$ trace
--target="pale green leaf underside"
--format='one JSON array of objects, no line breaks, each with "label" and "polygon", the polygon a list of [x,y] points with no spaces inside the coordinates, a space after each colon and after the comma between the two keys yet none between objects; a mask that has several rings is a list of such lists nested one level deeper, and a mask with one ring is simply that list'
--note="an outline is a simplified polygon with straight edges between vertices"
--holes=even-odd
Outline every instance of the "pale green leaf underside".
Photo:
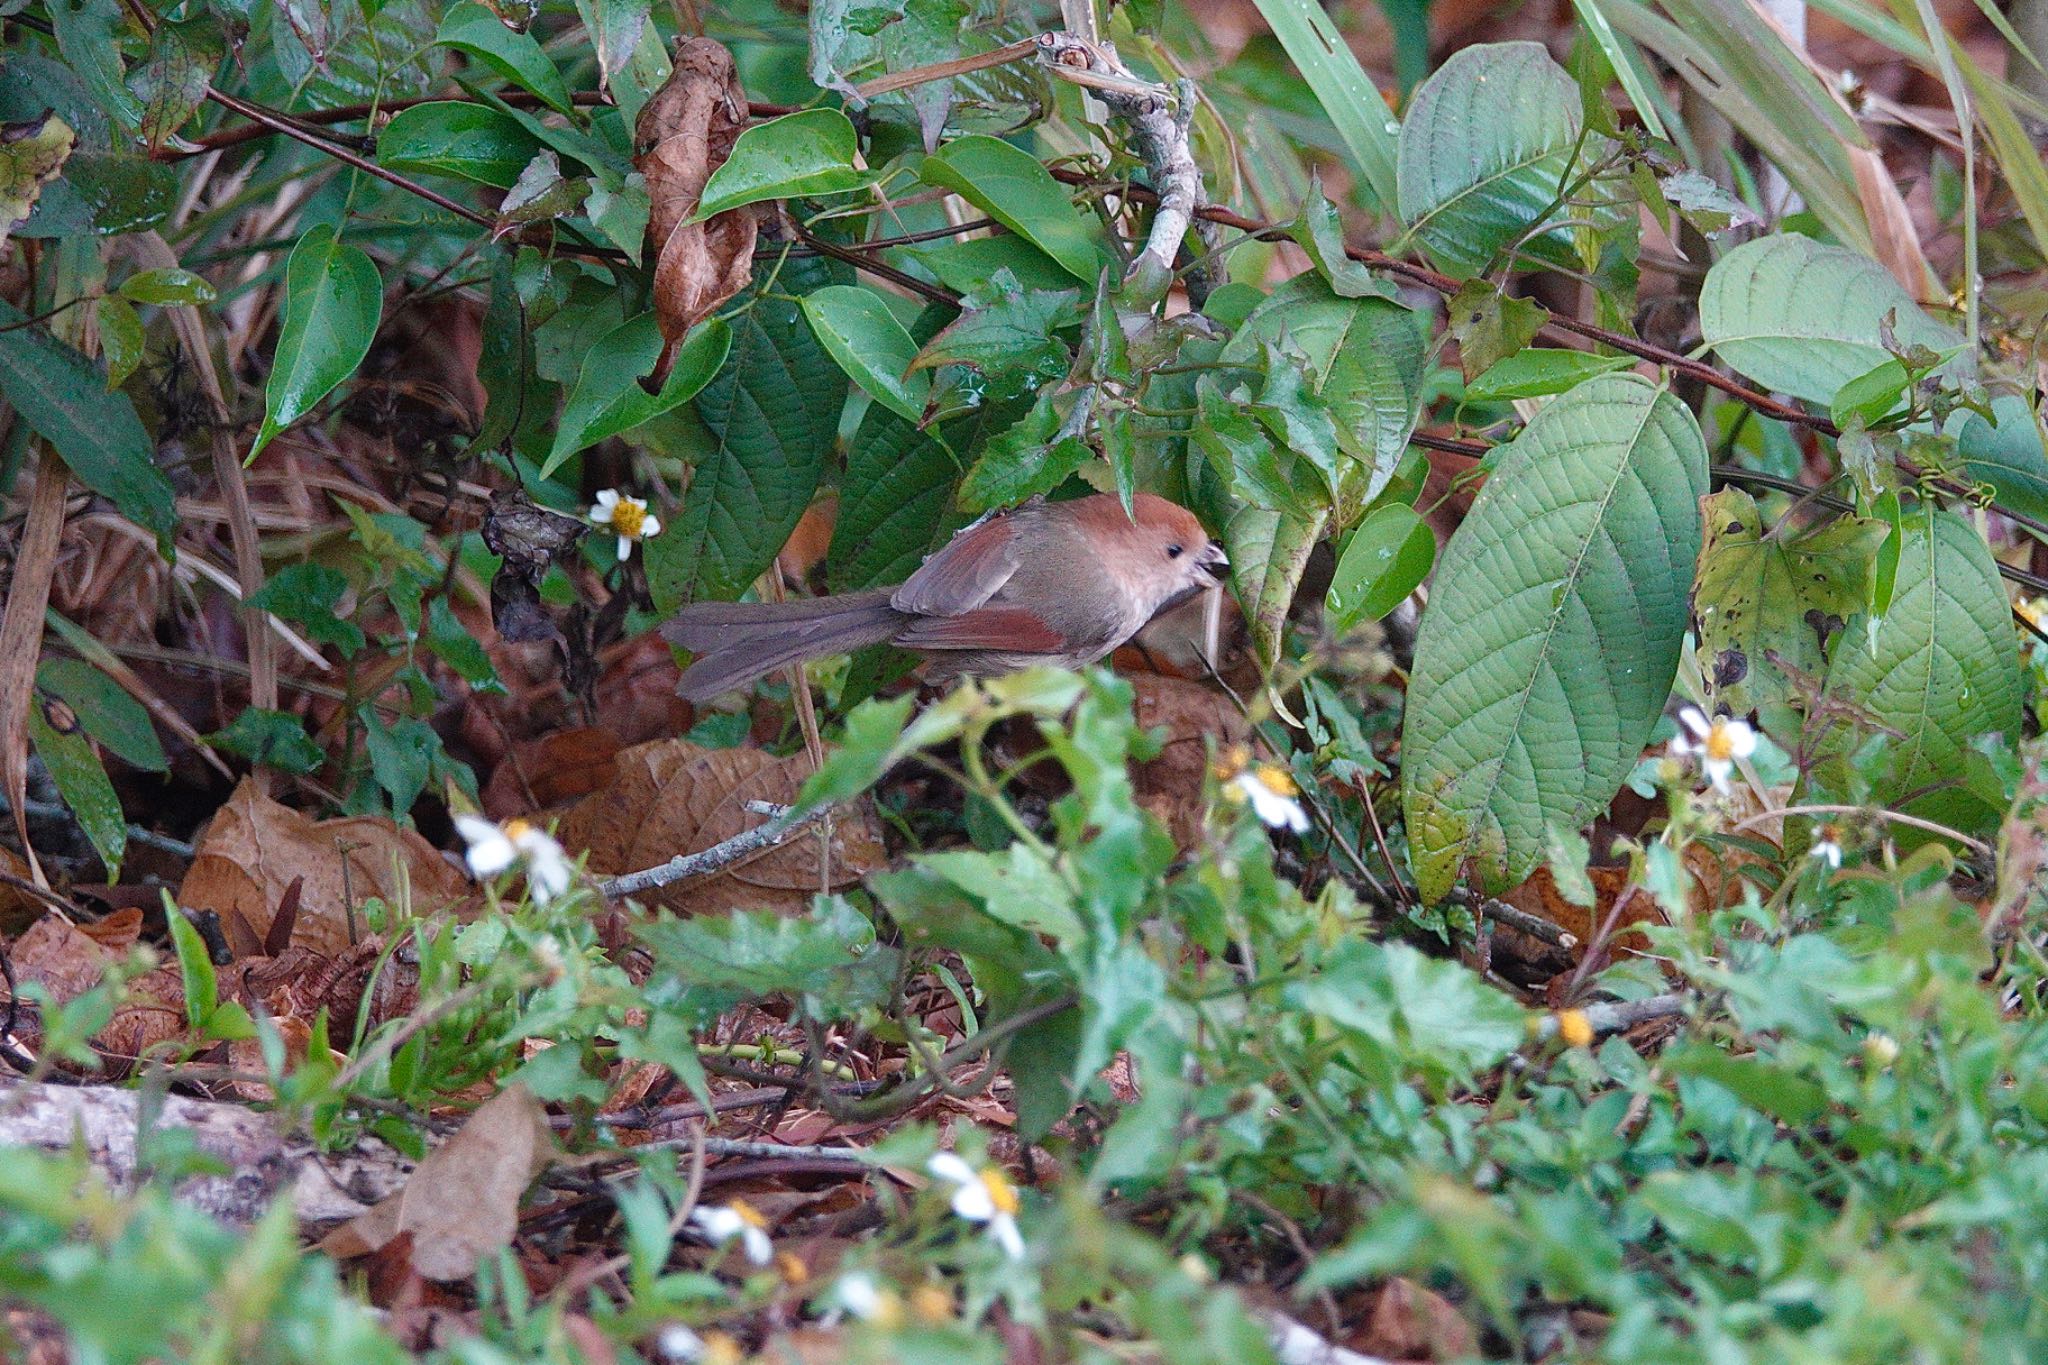
[{"label": "pale green leaf underside", "polygon": [[1706,486],[1706,451],[1694,418],[1677,400],[1635,375],[1608,375],[1590,380],[1550,403],[1509,447],[1444,552],[1419,634],[1404,726],[1404,805],[1416,883],[1427,900],[1441,899],[1468,865],[1488,892],[1507,888],[1527,876],[1544,855],[1546,827],[1577,829],[1603,810],[1642,751],[1676,672],[1701,536],[1698,501]]},{"label": "pale green leaf underside", "polygon": [[1963,344],[1959,333],[1927,316],[1879,264],[1857,252],[1788,234],[1756,239],[1733,250],[1710,269],[1699,299],[1703,339],[1731,366],[1763,387],[1811,402],[1828,403],[1841,387],[1889,358],[1880,340],[1880,322],[1894,312],[1894,335],[1901,345],[1920,344],[1941,352]]},{"label": "pale green leaf underside", "polygon": [[1456,53],[1419,89],[1400,132],[1398,169],[1398,214],[1443,270],[1464,279],[1484,269],[1498,251],[1525,232],[1556,199],[1579,128],[1579,97],[1571,80],[1538,43],[1520,42],[1469,47]]},{"label": "pale green leaf underside", "polygon": [[2022,690],[2017,647],[2006,591],[1985,542],[1966,521],[1952,513],[1925,505],[1904,523],[1894,597],[1873,635],[1862,615],[1848,623],[1828,674],[1827,687],[1868,710],[1877,722],[1901,733],[1891,785],[1874,795],[1888,802],[1928,786],[1961,778],[1967,748],[1975,737],[1996,732],[2018,737]]}]

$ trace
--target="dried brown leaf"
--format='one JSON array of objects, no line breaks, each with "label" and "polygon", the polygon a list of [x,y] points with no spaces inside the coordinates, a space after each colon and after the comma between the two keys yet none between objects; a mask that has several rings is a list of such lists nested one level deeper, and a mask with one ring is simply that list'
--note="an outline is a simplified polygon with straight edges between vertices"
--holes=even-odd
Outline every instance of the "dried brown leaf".
[{"label": "dried brown leaf", "polygon": [[1375,1356],[1424,1361],[1441,1361],[1467,1358],[1477,1350],[1473,1328],[1446,1298],[1408,1279],[1396,1277],[1381,1284],[1373,1294],[1363,1337],[1348,1342],[1353,1348]]},{"label": "dried brown leaf", "polygon": [[[590,871],[603,877],[653,866],[680,854],[698,852],[762,823],[767,817],[746,808],[748,800],[789,804],[811,772],[802,754],[781,759],[752,748],[704,749],[678,738],[634,746],[618,755],[611,784],[575,805],[564,817],[557,834],[572,854],[588,850]],[[819,836],[808,832],[747,858],[714,876],[678,883],[651,894],[650,901],[681,913],[715,913],[741,907],[798,913],[825,884]],[[829,872],[833,889],[844,888],[883,866],[886,858],[875,817],[861,809],[849,808],[833,818]]]},{"label": "dried brown leaf", "polygon": [[[18,981],[41,983],[55,1003],[67,1003],[98,985],[118,954],[65,918],[53,913],[44,916],[23,933],[10,952]],[[96,1050],[110,1059],[133,1059],[166,1042],[185,1036],[186,1024],[182,979],[175,962],[131,982],[108,1024],[91,1041]],[[33,1049],[41,1032],[23,1022],[20,1033]]]},{"label": "dried brown leaf", "polygon": [[746,286],[751,278],[757,220],[749,207],[730,210],[698,224],[690,222],[708,178],[726,158],[747,121],[747,99],[730,52],[712,39],[697,37],[677,45],[671,78],[642,108],[635,129],[635,163],[645,179],[651,203],[646,243],[655,260],[653,303],[665,345],[646,387],[657,391],[668,377],[677,346],[692,326]]},{"label": "dried brown leaf", "polygon": [[510,1244],[517,1229],[519,1201],[525,1190],[551,1161],[555,1148],[542,1105],[523,1085],[513,1084],[482,1105],[450,1139],[426,1156],[408,1179],[404,1188],[327,1236],[320,1247],[340,1259],[375,1253],[403,1234],[411,1237],[410,1266],[425,1278],[446,1282],[469,1278],[482,1258]]},{"label": "dried brown leaf", "polygon": [[210,909],[219,914],[232,943],[246,930],[252,943],[264,943],[277,911],[295,880],[303,879],[292,944],[323,955],[338,955],[350,946],[349,910],[371,895],[393,900],[407,894],[418,911],[428,912],[465,898],[469,890],[465,877],[420,836],[378,816],[315,821],[268,798],[246,779],[205,829],[179,891],[179,903],[189,910]]},{"label": "dried brown leaf", "polygon": [[1186,851],[1200,841],[1205,808],[1205,777],[1214,753],[1245,741],[1249,732],[1245,719],[1228,697],[1212,687],[1164,675],[1140,673],[1129,677],[1135,690],[1134,717],[1141,728],[1165,727],[1165,745],[1155,758],[1132,765],[1132,778],[1138,802],[1168,826],[1177,846]]}]

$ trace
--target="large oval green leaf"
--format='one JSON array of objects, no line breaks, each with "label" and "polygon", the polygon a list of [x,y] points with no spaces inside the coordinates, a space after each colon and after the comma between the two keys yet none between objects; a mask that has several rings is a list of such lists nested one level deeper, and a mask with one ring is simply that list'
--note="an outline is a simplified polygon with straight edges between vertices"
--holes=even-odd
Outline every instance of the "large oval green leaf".
[{"label": "large oval green leaf", "polygon": [[954,192],[1039,248],[1078,278],[1093,286],[1107,262],[1094,229],[1074,206],[1069,194],[1033,156],[996,138],[977,134],[955,139],[923,160],[919,177],[926,183]]},{"label": "large oval green leaf", "polygon": [[1399,216],[1441,269],[1465,279],[1485,269],[1499,251],[1526,232],[1554,204],[1565,181],[1580,123],[1580,98],[1573,82],[1538,43],[1473,45],[1454,54],[1417,92],[1399,133],[1397,172]]},{"label": "large oval green leaf", "polygon": [[486,7],[471,0],[462,0],[443,16],[436,42],[474,57],[504,79],[539,97],[545,104],[566,116],[574,114],[571,96],[558,69],[532,34],[510,28]]},{"label": "large oval green leaf", "polygon": [[266,389],[266,413],[248,458],[251,462],[274,435],[306,414],[363,362],[381,317],[382,280],[371,258],[361,249],[338,242],[333,226],[322,224],[305,233],[287,262],[285,316]]},{"label": "large oval green leaf", "polygon": [[851,378],[880,405],[914,423],[920,420],[931,385],[931,375],[910,369],[918,350],[917,344],[881,297],[872,291],[855,285],[830,285],[804,296],[801,307],[819,343]]},{"label": "large oval green leaf", "polygon": [[875,178],[855,165],[858,152],[857,134],[851,122],[837,109],[804,110],[745,129],[727,157],[707,181],[691,221],[700,221],[731,209],[766,200],[845,193],[866,186]]},{"label": "large oval green leaf", "polygon": [[28,427],[43,437],[84,485],[112,500],[123,515],[166,538],[178,526],[173,488],[155,463],[155,446],[125,392],[109,391],[105,379],[80,352],[64,344],[6,302],[0,300],[0,393]]},{"label": "large oval green leaf", "polygon": [[731,327],[716,316],[700,322],[680,344],[671,373],[658,394],[647,393],[638,380],[651,371],[663,345],[655,315],[651,311],[630,319],[600,339],[587,354],[557,428],[556,438],[539,475],[544,479],[574,453],[680,406],[701,391],[723,364],[731,341]]},{"label": "large oval green leaf", "polygon": [[1697,424],[1681,403],[1637,376],[1613,375],[1591,379],[1550,403],[1509,447],[1442,556],[1418,638],[1403,734],[1403,798],[1416,883],[1427,900],[1441,899],[1468,866],[1489,892],[1523,880],[1543,856],[1548,828],[1576,830],[1604,809],[1637,759],[1666,699],[1678,662],[1701,535],[1698,501],[1706,486],[1706,452]]},{"label": "large oval green leaf", "polygon": [[1827,688],[1864,708],[1876,722],[1898,732],[1889,769],[1872,794],[1879,802],[1896,802],[1910,793],[1924,792],[1901,809],[1962,828],[1983,827],[1998,818],[1997,806],[1969,790],[1971,770],[1981,759],[1969,749],[1975,738],[1997,732],[2018,739],[2022,693],[2018,648],[2007,597],[1995,563],[1983,539],[1957,515],[1925,503],[1903,521],[1895,589],[1888,609],[1873,629],[1869,617],[1856,616],[1843,633],[1827,677]]},{"label": "large oval green leaf", "polygon": [[1880,323],[1891,313],[1895,340],[1904,347],[1919,344],[1941,352],[1962,345],[1962,338],[1952,329],[1931,319],[1877,262],[1856,252],[1791,233],[1758,238],[1733,250],[1711,268],[1701,290],[1700,307],[1703,338],[1731,367],[1764,387],[1811,402],[1828,404],[1843,385],[1892,358],[1881,342]]},{"label": "large oval green leaf", "polygon": [[2048,453],[2039,419],[2026,399],[2014,393],[1994,396],[1991,406],[1995,424],[1975,412],[1959,411],[1949,428],[1957,433],[1958,453],[1971,478],[1992,484],[1997,504],[2027,516],[2048,520]]},{"label": "large oval green leaf", "polygon": [[392,170],[446,175],[508,190],[540,149],[540,143],[517,119],[502,111],[476,103],[437,101],[402,109],[378,136],[377,163]]}]

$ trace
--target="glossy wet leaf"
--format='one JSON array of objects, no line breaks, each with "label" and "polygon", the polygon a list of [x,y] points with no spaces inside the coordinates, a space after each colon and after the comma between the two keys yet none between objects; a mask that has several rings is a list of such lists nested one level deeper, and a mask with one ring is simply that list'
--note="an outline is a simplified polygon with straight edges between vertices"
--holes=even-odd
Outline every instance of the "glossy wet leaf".
[{"label": "glossy wet leaf", "polygon": [[1039,248],[1082,282],[1093,288],[1107,263],[1093,227],[1071,201],[1068,191],[1031,154],[991,136],[971,135],[951,141],[923,161],[919,174],[924,183],[952,191]]},{"label": "glossy wet leaf", "polygon": [[918,349],[907,330],[876,292],[854,285],[830,285],[806,295],[802,301],[802,309],[820,345],[863,390],[888,409],[913,422],[920,420],[931,384],[930,374],[911,370]]},{"label": "glossy wet leaf", "polygon": [[710,175],[692,219],[702,220],[731,209],[769,200],[845,193],[865,187],[873,177],[856,167],[858,141],[852,123],[836,109],[813,109],[752,125],[741,133],[724,162]]},{"label": "glossy wet leaf", "polygon": [[1409,597],[1428,575],[1435,562],[1437,545],[1435,533],[1411,507],[1398,503],[1378,508],[1358,526],[1339,561],[1327,595],[1332,628],[1341,632],[1357,624],[1385,617]]},{"label": "glossy wet leaf", "polygon": [[252,461],[278,432],[309,414],[328,393],[353,374],[367,354],[381,315],[382,280],[374,263],[362,249],[339,241],[332,227],[323,223],[307,232],[293,250],[286,267],[284,318],[265,393],[266,413],[247,460]]},{"label": "glossy wet leaf", "polygon": [[540,149],[540,144],[519,121],[499,110],[472,102],[436,101],[400,110],[379,135],[377,147],[378,164],[394,171],[445,175],[508,190]]},{"label": "glossy wet leaf", "polygon": [[558,425],[555,440],[540,473],[545,478],[578,451],[667,412],[698,395],[724,362],[733,337],[726,322],[713,318],[697,325],[677,350],[675,365],[659,394],[647,394],[639,379],[651,370],[663,346],[659,326],[653,313],[641,313],[605,335],[589,350]]},{"label": "glossy wet leaf", "polygon": [[572,112],[571,94],[554,63],[530,33],[512,29],[482,5],[467,0],[450,8],[441,23],[436,42],[475,58],[504,79],[539,97],[546,105],[566,115]]}]

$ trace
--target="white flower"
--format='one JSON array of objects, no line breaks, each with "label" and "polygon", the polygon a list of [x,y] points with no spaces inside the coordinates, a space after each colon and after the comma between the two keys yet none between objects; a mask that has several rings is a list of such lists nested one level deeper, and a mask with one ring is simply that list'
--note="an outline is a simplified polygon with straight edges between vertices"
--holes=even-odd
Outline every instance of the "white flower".
[{"label": "white flower", "polygon": [[647,501],[621,493],[615,489],[604,489],[597,496],[596,504],[590,509],[589,518],[599,528],[612,530],[618,537],[617,557],[622,562],[629,558],[633,544],[651,538],[660,532],[662,524],[657,516],[648,511]]},{"label": "white flower", "polygon": [[861,1320],[889,1328],[899,1325],[904,1317],[901,1297],[892,1289],[879,1285],[872,1276],[864,1272],[856,1271],[840,1277],[834,1288],[833,1297],[837,1305]]},{"label": "white flower", "polygon": [[1735,762],[1749,757],[1755,751],[1757,740],[1755,732],[1743,721],[1718,715],[1710,722],[1698,707],[1686,707],[1680,713],[1680,721],[1695,738],[1690,740],[1682,733],[1671,742],[1670,753],[1681,756],[1700,755],[1702,769],[1716,790],[1727,792]]},{"label": "white flower", "polygon": [[1306,834],[1310,828],[1310,820],[1298,797],[1298,789],[1286,770],[1275,764],[1262,764],[1242,771],[1231,779],[1227,791],[1236,800],[1249,803],[1257,817],[1270,828],[1286,828],[1297,834]]},{"label": "white flower", "polygon": [[455,825],[468,846],[466,861],[473,875],[481,879],[494,877],[523,861],[530,890],[536,903],[544,903],[567,892],[573,880],[573,868],[562,846],[543,829],[523,819],[514,819],[502,825],[466,812],[455,816]]},{"label": "white flower", "polygon": [[668,1323],[657,1333],[655,1341],[656,1351],[661,1360],[686,1363],[702,1361],[706,1352],[706,1343],[695,1331],[680,1323]]},{"label": "white flower", "polygon": [[766,1230],[766,1219],[745,1201],[735,1200],[725,1205],[701,1206],[692,1212],[690,1221],[715,1245],[722,1246],[739,1237],[746,1259],[756,1266],[766,1266],[773,1260],[773,1247]]},{"label": "white flower", "polygon": [[1843,859],[1843,850],[1839,841],[1841,836],[1837,828],[1832,824],[1820,826],[1816,839],[1809,851],[1809,856],[1818,860],[1831,869],[1840,869]]},{"label": "white flower", "polygon": [[933,1176],[954,1186],[950,1204],[953,1212],[965,1220],[985,1225],[989,1235],[1012,1260],[1023,1259],[1025,1244],[1015,1220],[1020,1204],[1016,1189],[998,1167],[988,1166],[978,1171],[957,1155],[943,1152],[931,1157],[927,1168]]}]

